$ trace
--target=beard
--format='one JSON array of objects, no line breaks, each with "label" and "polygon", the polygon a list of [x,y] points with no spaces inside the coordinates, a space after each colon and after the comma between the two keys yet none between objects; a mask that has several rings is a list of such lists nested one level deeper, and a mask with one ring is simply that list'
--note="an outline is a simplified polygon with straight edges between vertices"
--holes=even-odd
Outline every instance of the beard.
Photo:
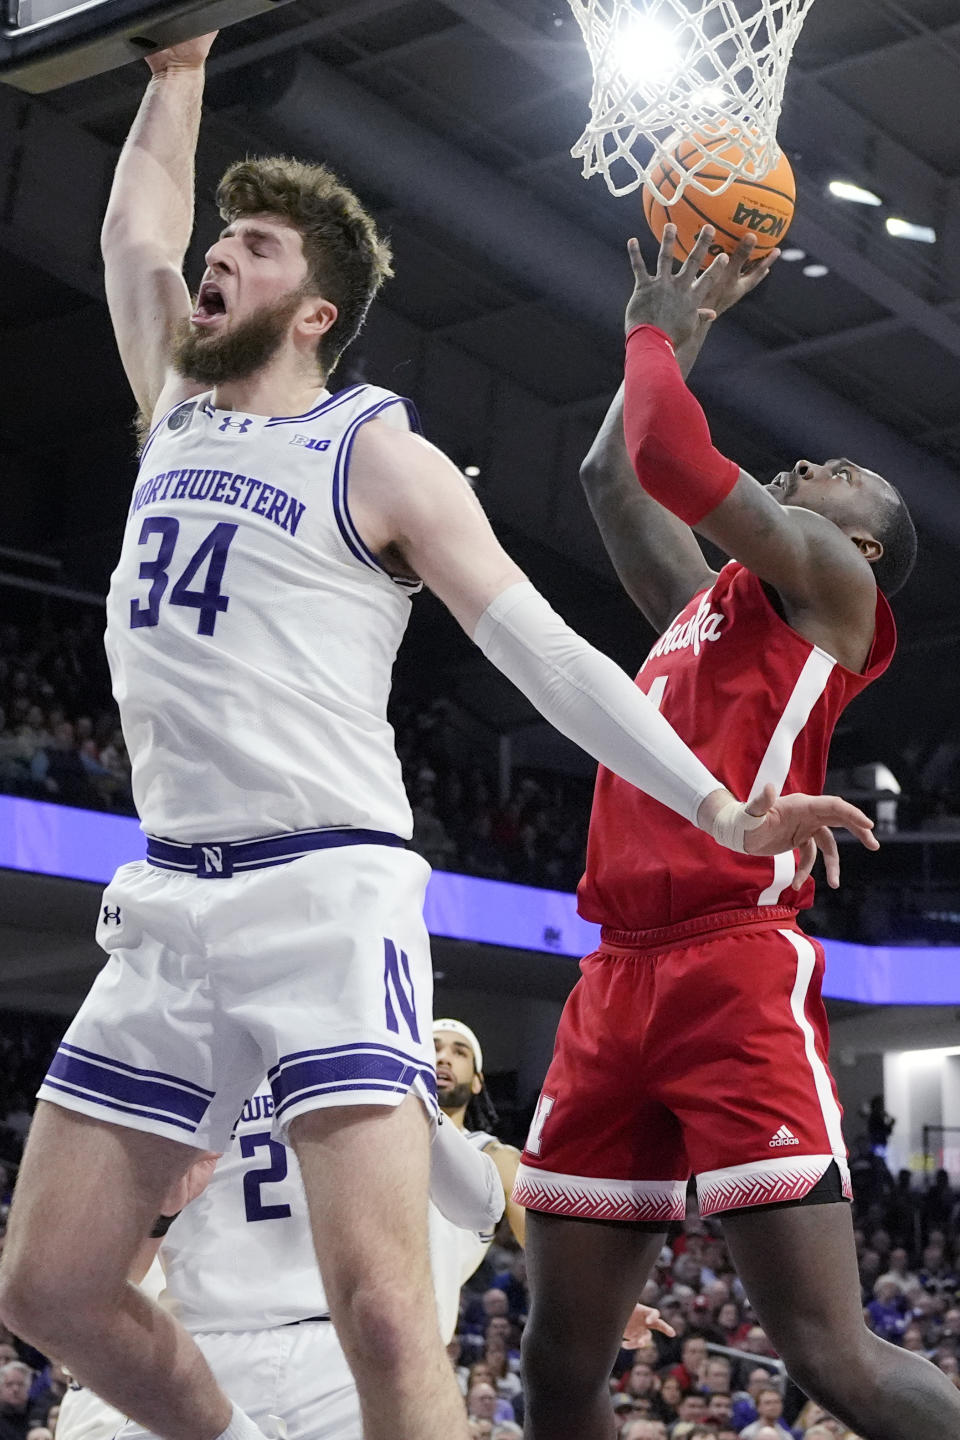
[{"label": "beard", "polygon": [[171,363],[176,372],[185,379],[210,386],[248,378],[264,367],[276,356],[284,341],[290,322],[304,298],[305,291],[300,286],[277,302],[262,306],[245,319],[237,322],[221,335],[194,327],[188,319],[180,322],[174,334]]},{"label": "beard", "polygon": [[473,1097],[472,1083],[468,1083],[450,1085],[447,1089],[441,1089],[438,1085],[438,1103],[441,1109],[449,1111],[466,1107]]}]

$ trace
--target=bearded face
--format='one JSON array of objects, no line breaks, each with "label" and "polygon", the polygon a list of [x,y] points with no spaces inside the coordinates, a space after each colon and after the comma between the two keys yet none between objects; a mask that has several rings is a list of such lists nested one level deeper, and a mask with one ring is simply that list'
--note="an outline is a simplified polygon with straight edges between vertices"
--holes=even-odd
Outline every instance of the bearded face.
[{"label": "bearded face", "polygon": [[437,1096],[440,1107],[445,1110],[455,1110],[467,1106],[473,1097],[473,1091],[472,1082],[463,1083],[447,1082],[438,1077],[437,1088]]},{"label": "bearded face", "polygon": [[293,318],[307,294],[301,285],[278,301],[261,306],[244,319],[234,319],[227,314],[215,327],[197,327],[188,319],[182,321],[175,332],[171,360],[174,370],[185,379],[211,387],[248,378],[264,368],[279,352]]}]

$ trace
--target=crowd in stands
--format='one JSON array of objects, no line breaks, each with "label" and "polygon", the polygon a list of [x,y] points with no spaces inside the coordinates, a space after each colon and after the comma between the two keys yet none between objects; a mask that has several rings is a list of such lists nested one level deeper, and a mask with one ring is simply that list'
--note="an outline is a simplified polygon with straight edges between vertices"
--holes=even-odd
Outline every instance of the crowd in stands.
[{"label": "crowd in stands", "polygon": [[51,624],[32,626],[28,635],[12,623],[0,626],[0,792],[91,809],[133,813],[129,762],[115,706],[111,700],[103,653],[102,629],[88,616],[74,625],[60,628]]},{"label": "crowd in stands", "polygon": [[[610,1379],[611,1411],[619,1440],[862,1440],[801,1393],[786,1376],[740,1285],[717,1223],[700,1221],[692,1211],[685,1224],[671,1227],[652,1276],[639,1300],[658,1309],[677,1333],[674,1339],[654,1331],[639,1348],[621,1351]],[[960,1389],[960,1195],[944,1170],[925,1182],[904,1169],[893,1179],[868,1132],[853,1140],[854,1215],[865,1321],[879,1336],[934,1363]],[[458,1332],[449,1349],[470,1415],[473,1440],[519,1440],[525,1410],[520,1370],[520,1341],[529,1303],[524,1259],[503,1222],[488,1256],[463,1291]],[[5,1137],[6,1166],[0,1167],[0,1236],[34,1093],[56,1045],[62,1022],[49,1017],[0,1016],[0,1134]],[[61,1368],[0,1328],[0,1440],[55,1440],[58,1401],[66,1382]]]},{"label": "crowd in stands", "polygon": [[[592,791],[591,780],[518,766],[503,783],[492,731],[481,745],[464,726],[464,713],[443,697],[424,703],[421,697],[399,687],[391,711],[404,779],[415,815],[414,846],[437,868],[558,889],[574,889],[581,875]],[[130,767],[104,657],[101,616],[91,611],[69,625],[44,620],[24,626],[0,624],[0,792],[86,808],[133,814]],[[941,829],[949,822],[954,788],[960,811],[960,743],[944,739],[927,752],[899,758],[900,777],[913,775],[914,802],[900,802],[899,823]],[[818,933],[833,934],[827,914]]]}]

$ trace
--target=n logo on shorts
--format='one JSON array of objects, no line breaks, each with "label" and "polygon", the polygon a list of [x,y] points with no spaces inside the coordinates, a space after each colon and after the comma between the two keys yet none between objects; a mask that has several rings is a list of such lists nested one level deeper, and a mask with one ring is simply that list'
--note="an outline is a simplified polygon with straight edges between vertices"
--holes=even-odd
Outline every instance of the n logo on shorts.
[{"label": "n logo on shorts", "polygon": [[414,988],[410,973],[409,959],[405,951],[398,951],[392,940],[384,939],[385,964],[384,973],[385,999],[385,1017],[388,1030],[399,1035],[398,1009],[413,1041],[419,1045],[421,1039],[417,1022]]}]

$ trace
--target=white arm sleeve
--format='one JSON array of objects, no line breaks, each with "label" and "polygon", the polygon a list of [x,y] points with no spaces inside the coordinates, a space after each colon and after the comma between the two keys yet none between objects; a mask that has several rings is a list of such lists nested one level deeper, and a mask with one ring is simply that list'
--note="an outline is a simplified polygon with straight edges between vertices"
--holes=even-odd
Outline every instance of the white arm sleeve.
[{"label": "white arm sleeve", "polygon": [[707,795],[723,786],[700,762],[623,670],[570,629],[529,582],[520,582],[507,588],[491,602],[477,623],[473,638],[485,656],[528,697],[541,714],[556,728],[615,773],[695,824],[699,807]]},{"label": "white arm sleeve", "polygon": [[441,1115],[431,1151],[430,1198],[444,1216],[456,1226],[469,1231],[486,1232],[494,1228],[505,1211],[505,1194],[500,1175],[491,1157],[471,1144],[450,1120]]}]

